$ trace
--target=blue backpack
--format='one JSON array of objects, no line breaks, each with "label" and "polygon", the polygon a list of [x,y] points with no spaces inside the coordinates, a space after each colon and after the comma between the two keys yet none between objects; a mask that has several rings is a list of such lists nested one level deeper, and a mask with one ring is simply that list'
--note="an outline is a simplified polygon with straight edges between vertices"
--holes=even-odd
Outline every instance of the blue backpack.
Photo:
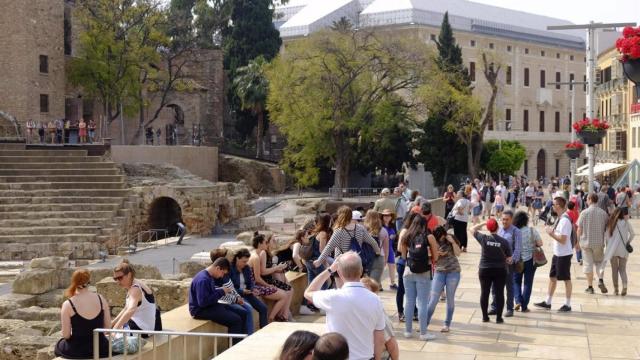
[{"label": "blue backpack", "polygon": [[350,250],[355,252],[359,254],[361,258],[363,269],[364,274],[369,274],[374,260],[376,256],[375,251],[372,246],[368,243],[364,242],[361,245],[358,241],[356,237],[358,227],[356,225],[352,236],[346,228],[345,230],[351,236],[350,245]]}]

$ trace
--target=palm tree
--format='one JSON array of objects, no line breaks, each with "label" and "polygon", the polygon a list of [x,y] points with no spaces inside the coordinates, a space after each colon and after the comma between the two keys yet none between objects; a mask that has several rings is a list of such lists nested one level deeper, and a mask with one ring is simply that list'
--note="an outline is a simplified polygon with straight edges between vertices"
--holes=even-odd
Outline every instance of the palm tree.
[{"label": "palm tree", "polygon": [[343,33],[344,33],[348,32],[352,30],[353,26],[351,22],[348,18],[343,16],[337,21],[333,21],[332,23],[331,30],[336,31]]},{"label": "palm tree", "polygon": [[265,126],[264,121],[265,104],[267,97],[269,84],[265,74],[265,69],[267,62],[262,55],[250,61],[246,66],[237,69],[237,74],[233,82],[236,93],[241,102],[241,108],[244,110],[250,110],[253,114],[257,116],[257,136],[256,140],[257,150],[256,157],[259,158],[262,154],[262,140]]}]

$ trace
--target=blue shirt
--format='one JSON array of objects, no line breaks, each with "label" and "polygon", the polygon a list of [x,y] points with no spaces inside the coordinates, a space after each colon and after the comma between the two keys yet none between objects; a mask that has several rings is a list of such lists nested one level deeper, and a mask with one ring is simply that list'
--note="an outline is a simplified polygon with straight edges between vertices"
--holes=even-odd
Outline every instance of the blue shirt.
[{"label": "blue shirt", "polygon": [[513,261],[514,263],[520,259],[521,252],[522,246],[522,238],[521,233],[519,229],[512,225],[505,229],[502,227],[499,229],[497,234],[508,242],[511,248],[513,255]]},{"label": "blue shirt", "polygon": [[191,283],[189,295],[189,311],[192,316],[195,316],[202,309],[217,304],[218,300],[225,295],[224,289],[216,287],[213,277],[204,269],[196,274]]}]

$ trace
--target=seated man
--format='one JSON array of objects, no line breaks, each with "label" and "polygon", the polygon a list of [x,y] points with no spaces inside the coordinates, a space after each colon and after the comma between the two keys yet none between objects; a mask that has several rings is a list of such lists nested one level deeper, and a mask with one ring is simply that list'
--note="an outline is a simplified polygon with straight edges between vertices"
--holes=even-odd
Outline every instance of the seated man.
[{"label": "seated man", "polygon": [[[230,334],[246,334],[246,312],[235,311],[235,309],[219,302],[220,299],[233,290],[233,287],[215,287],[215,280],[223,278],[229,272],[230,264],[226,258],[221,257],[217,259],[205,269],[196,274],[192,281],[189,294],[189,312],[194,319],[210,320],[227,327]],[[242,339],[234,338],[233,343],[235,344]]]},{"label": "seated man", "polygon": [[[359,255],[353,251],[348,251],[337,258],[330,268],[320,273],[311,283],[305,291],[305,297],[319,308],[326,311],[327,331],[341,333],[347,340],[349,349],[349,360],[359,360],[380,359],[385,346],[384,337],[385,321],[383,307],[379,298],[367,289],[360,281],[363,270],[362,263]],[[340,289],[321,290],[322,286],[335,271],[345,283]]]}]

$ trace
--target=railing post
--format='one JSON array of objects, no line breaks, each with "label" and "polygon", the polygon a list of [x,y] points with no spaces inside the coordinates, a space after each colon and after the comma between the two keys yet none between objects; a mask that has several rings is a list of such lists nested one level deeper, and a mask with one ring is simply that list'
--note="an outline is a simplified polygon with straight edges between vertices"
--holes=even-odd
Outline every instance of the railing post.
[{"label": "railing post", "polygon": [[94,360],[98,360],[99,358],[99,340],[98,342],[99,336],[99,332],[94,330],[93,335],[93,354],[94,354],[93,358]]}]

